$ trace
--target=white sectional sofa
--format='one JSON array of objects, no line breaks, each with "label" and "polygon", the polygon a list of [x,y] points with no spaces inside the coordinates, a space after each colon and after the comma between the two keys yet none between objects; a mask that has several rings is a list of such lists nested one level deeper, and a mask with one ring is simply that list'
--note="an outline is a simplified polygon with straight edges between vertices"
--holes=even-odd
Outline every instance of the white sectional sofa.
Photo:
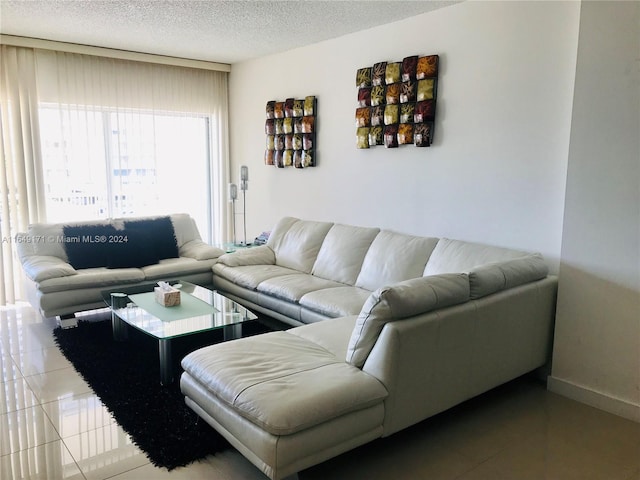
[{"label": "white sectional sofa", "polygon": [[[81,311],[105,307],[100,291],[173,278],[179,278],[209,287],[212,281],[212,266],[224,251],[203,242],[193,219],[189,214],[175,214],[165,217],[148,217],[124,218],[90,222],[31,224],[26,232],[17,235],[18,254],[25,273],[27,296],[30,303],[46,317],[71,315]],[[160,245],[170,253],[163,254],[158,251]]]},{"label": "white sectional sofa", "polygon": [[370,441],[394,433],[512,379],[543,366],[549,360],[555,311],[557,279],[549,274],[542,255],[448,239],[417,237],[379,229],[284,218],[275,226],[267,245],[221,256],[213,267],[215,287],[252,309],[269,314],[297,327],[206,347],[184,357],[181,385],[187,404],[269,477],[278,480]]}]

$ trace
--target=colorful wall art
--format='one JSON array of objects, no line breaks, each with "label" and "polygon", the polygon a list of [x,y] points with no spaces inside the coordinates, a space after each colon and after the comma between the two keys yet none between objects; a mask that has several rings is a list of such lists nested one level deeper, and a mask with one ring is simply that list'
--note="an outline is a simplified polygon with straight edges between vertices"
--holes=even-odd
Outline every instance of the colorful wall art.
[{"label": "colorful wall art", "polygon": [[356,85],[358,89],[356,114],[357,148],[364,149],[383,144],[386,148],[395,148],[400,145],[411,144],[420,147],[428,147],[432,144],[435,118],[438,76],[438,55],[416,56],[407,57],[401,62],[382,62],[357,70]]},{"label": "colorful wall art", "polygon": [[268,101],[266,105],[266,118],[265,127],[266,139],[265,164],[274,165],[280,168],[291,166],[298,168],[316,167],[315,143],[317,102],[315,96],[308,96],[304,99],[289,98],[284,101]]}]

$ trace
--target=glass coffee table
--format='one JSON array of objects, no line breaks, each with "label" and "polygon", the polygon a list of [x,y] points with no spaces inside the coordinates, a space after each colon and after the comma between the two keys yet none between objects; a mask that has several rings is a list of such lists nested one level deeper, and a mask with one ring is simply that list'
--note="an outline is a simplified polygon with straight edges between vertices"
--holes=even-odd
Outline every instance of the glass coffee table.
[{"label": "glass coffee table", "polygon": [[181,304],[166,308],[155,301],[154,290],[157,284],[153,283],[102,291],[102,297],[111,310],[113,335],[115,340],[124,342],[128,337],[128,325],[158,340],[160,369],[160,381],[163,386],[173,382],[171,339],[213,330],[222,330],[225,341],[242,337],[242,323],[257,319],[256,315],[238,303],[212,290],[185,281],[175,280],[167,282],[181,291]]}]

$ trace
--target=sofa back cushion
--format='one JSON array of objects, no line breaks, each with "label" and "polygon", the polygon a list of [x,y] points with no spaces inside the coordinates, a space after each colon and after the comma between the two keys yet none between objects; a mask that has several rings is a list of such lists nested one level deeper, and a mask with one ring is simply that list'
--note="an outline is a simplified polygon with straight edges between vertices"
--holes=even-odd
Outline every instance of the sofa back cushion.
[{"label": "sofa back cushion", "polygon": [[271,231],[267,241],[267,245],[274,251],[282,240],[283,236],[286,234],[293,224],[299,222],[300,219],[293,217],[282,217],[276,224]]},{"label": "sofa back cushion", "polygon": [[452,273],[467,272],[476,267],[489,263],[504,261],[526,256],[528,252],[521,251],[504,248],[457,240],[442,238],[438,242],[427,263],[424,271],[424,275],[435,275],[445,273]]},{"label": "sofa back cushion", "polygon": [[[33,246],[30,250],[30,254],[37,255],[51,256],[59,258],[66,262],[69,261],[66,250],[67,244],[76,241],[75,234],[73,239],[65,235],[64,229],[65,225],[61,223],[35,223],[29,225],[27,234],[28,240]],[[109,222],[104,219],[99,221],[85,221],[73,223],[73,227],[94,226],[98,229],[104,228],[108,228]]]},{"label": "sofa back cushion", "polygon": [[469,271],[470,293],[472,298],[479,298],[502,290],[545,278],[548,274],[548,268],[542,256],[539,252],[514,259],[504,261],[485,264],[474,268]]},{"label": "sofa back cushion", "polygon": [[382,286],[387,285],[422,276],[429,256],[438,242],[438,238],[419,237],[382,230],[374,239],[364,259],[361,270],[356,281],[356,286],[372,291]]},{"label": "sofa back cushion", "polygon": [[194,219],[189,214],[182,213],[176,214],[169,215],[174,228],[175,237],[178,248],[193,240],[202,240],[202,239]]},{"label": "sofa back cushion", "polygon": [[469,274],[471,298],[479,298],[504,289],[510,288],[546,277],[548,273],[548,268],[542,256],[538,253],[533,253],[444,238],[439,241],[426,266],[424,275],[433,275],[447,273],[463,272]]},{"label": "sofa back cushion", "polygon": [[373,241],[380,231],[378,228],[367,228],[335,224],[330,229],[323,242],[312,270],[313,275],[326,279],[350,285],[354,285],[361,269],[365,256]]},{"label": "sofa back cushion", "polygon": [[276,265],[306,273],[310,273],[314,264],[325,237],[327,233],[334,224],[326,222],[305,221],[289,217],[285,217],[277,224],[272,233],[267,244],[275,252]]},{"label": "sofa back cushion", "polygon": [[[34,223],[29,226],[25,238],[28,237],[29,249],[25,250],[31,255],[39,255],[54,256],[69,261],[66,251],[63,228],[66,224],[58,223]],[[170,217],[174,232],[177,245],[179,247],[192,240],[201,239],[198,229],[192,217],[188,214],[172,214]],[[112,225],[117,230],[122,230],[126,222],[141,220],[156,219],[161,217],[134,217],[130,218],[121,218],[110,220],[99,220],[74,222],[68,226],[78,227],[95,225],[99,226]]]},{"label": "sofa back cushion", "polygon": [[469,283],[467,274],[444,274],[435,276],[416,278],[378,289],[369,296],[358,317],[349,342],[346,361],[359,368],[363,366],[377,339],[386,323],[399,320],[449,306],[469,301]]},{"label": "sofa back cushion", "polygon": [[34,255],[54,256],[66,261],[68,260],[62,239],[63,237],[63,224],[34,223],[29,225],[27,235],[33,247],[32,251]]}]

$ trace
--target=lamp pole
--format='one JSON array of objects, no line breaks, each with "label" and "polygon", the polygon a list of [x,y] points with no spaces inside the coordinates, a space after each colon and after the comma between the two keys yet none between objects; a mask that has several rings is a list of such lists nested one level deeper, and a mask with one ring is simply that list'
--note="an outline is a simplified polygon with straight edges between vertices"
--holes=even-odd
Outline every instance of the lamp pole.
[{"label": "lamp pole", "polygon": [[244,165],[240,167],[240,187],[243,194],[243,221],[244,241],[243,245],[247,246],[246,220],[246,192],[248,188],[248,166]]},{"label": "lamp pole", "polygon": [[236,213],[235,204],[237,197],[237,188],[236,184],[231,183],[229,186],[229,199],[232,204],[232,209],[233,231],[233,244],[235,245],[237,244],[236,229]]}]

